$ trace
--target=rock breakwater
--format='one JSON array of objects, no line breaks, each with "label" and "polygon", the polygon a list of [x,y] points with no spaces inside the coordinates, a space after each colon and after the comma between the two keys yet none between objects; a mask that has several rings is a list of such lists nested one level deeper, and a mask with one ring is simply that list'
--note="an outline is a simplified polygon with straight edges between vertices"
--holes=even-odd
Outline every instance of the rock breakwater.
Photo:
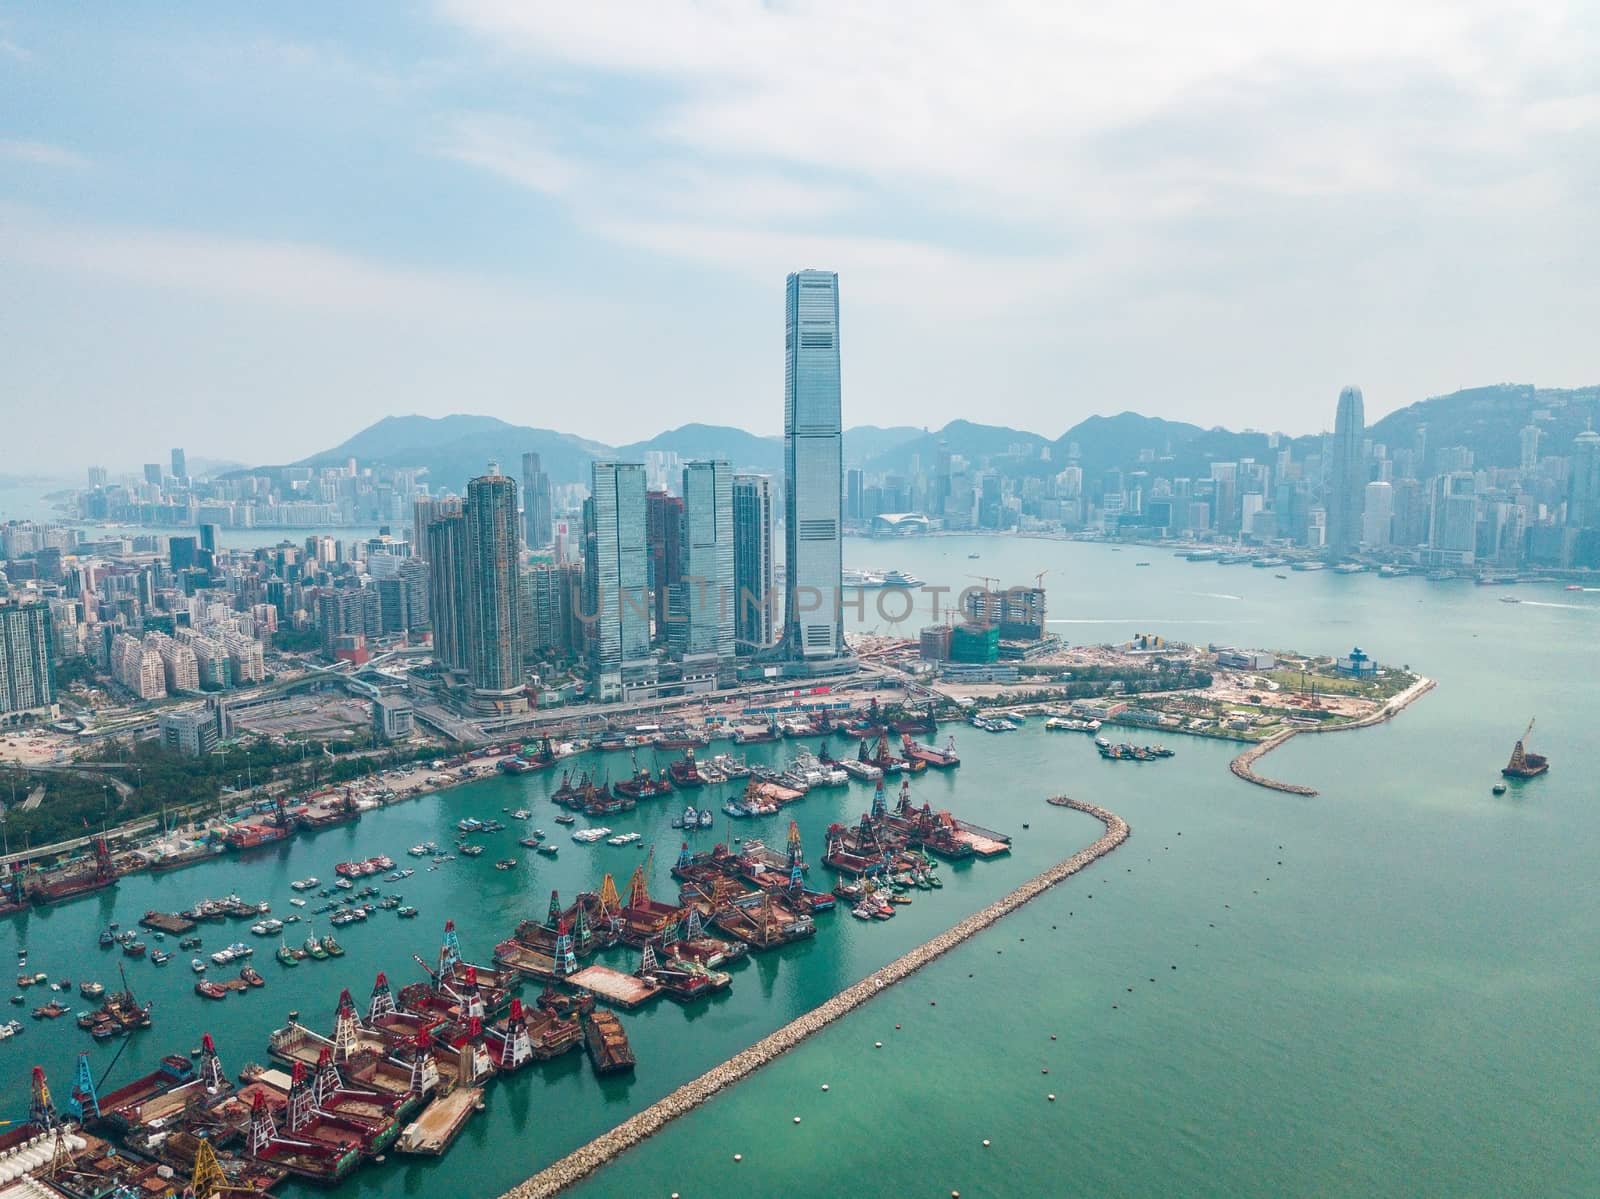
[{"label": "rock breakwater", "polygon": [[1357,720],[1336,725],[1286,729],[1247,749],[1231,760],[1229,768],[1234,775],[1255,785],[1285,793],[1307,796],[1317,796],[1317,789],[1308,786],[1283,782],[1257,774],[1252,767],[1256,761],[1298,734],[1330,733],[1367,727],[1389,720],[1436,685],[1434,680],[1420,676],[1416,682],[1387,701],[1379,709]]},{"label": "rock breakwater", "polygon": [[977,912],[688,1083],[508,1191],[502,1199],[546,1199],[571,1186],[633,1146],[639,1144],[674,1119],[698,1107],[720,1091],[755,1072],[804,1040],[988,927],[1122,844],[1130,834],[1128,823],[1114,813],[1084,801],[1053,796],[1048,802],[1092,815],[1105,826],[1105,833],[1093,844],[1053,866]]}]

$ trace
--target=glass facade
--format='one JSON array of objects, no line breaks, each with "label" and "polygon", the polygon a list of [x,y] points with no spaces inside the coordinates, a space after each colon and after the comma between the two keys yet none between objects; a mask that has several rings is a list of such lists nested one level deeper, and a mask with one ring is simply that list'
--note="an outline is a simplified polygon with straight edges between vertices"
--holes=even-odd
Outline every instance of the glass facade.
[{"label": "glass facade", "polygon": [[733,475],[726,460],[689,463],[683,470],[684,529],[682,579],[676,585],[669,639],[675,651],[684,656],[713,656],[721,661],[733,658],[735,651],[734,532],[732,499]]},{"label": "glass facade", "polygon": [[841,511],[842,445],[838,283],[837,273],[807,270],[787,276],[785,357],[785,562],[787,574],[784,645],[790,659],[824,659],[842,656],[845,652],[840,594],[842,567]]},{"label": "glass facade", "polygon": [[772,501],[770,480],[766,476],[740,475],[734,478],[732,493],[734,540],[735,638],[739,649],[746,651],[764,648],[773,642],[776,603],[772,554]]},{"label": "glass facade", "polygon": [[620,696],[622,670],[650,659],[649,555],[646,536],[646,473],[643,464],[595,462],[592,468],[591,497],[585,507],[587,588],[589,601],[583,614],[593,622],[590,632],[591,665],[599,698],[605,700]]},{"label": "glass facade", "polygon": [[0,605],[0,718],[12,713],[46,708],[55,702],[55,690],[52,671],[49,608],[44,602],[18,605]]}]

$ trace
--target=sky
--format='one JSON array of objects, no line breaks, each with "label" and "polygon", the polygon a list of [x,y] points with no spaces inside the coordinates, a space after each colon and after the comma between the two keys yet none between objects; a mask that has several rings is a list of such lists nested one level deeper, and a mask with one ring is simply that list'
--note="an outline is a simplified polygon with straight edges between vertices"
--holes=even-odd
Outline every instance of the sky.
[{"label": "sky", "polygon": [[784,274],[808,267],[839,271],[845,423],[938,426],[958,416],[1056,435],[1086,416],[1128,410],[1200,423],[1304,433],[1330,427],[1340,386],[1360,384],[1370,418],[1433,394],[1503,381],[1574,387],[1599,382],[1600,5],[1466,0],[1070,4],[655,0],[588,5],[527,0],[442,0],[417,4],[0,6],[0,473],[162,460],[175,444],[197,457],[280,462],[329,446],[387,414],[477,412],[620,444],[693,420],[781,431]]}]

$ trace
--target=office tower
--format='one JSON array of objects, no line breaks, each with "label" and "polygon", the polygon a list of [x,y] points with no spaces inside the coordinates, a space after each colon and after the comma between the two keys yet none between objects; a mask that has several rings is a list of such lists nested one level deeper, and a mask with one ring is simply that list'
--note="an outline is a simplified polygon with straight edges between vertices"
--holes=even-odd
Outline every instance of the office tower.
[{"label": "office tower", "polygon": [[666,642],[670,594],[682,578],[684,500],[658,488],[646,492],[646,538],[649,554],[649,581],[653,602],[655,624],[654,639]]},{"label": "office tower", "polygon": [[863,505],[864,473],[861,468],[850,468],[845,475],[845,515],[847,519],[860,521],[864,518]]},{"label": "office tower", "polygon": [[785,407],[784,411],[786,578],[785,653],[793,661],[826,659],[845,655],[841,598],[842,544],[840,525],[842,446],[838,274],[809,270],[788,275],[786,286]]},{"label": "office tower", "polygon": [[1374,481],[1366,485],[1364,498],[1362,543],[1373,549],[1387,548],[1391,543],[1391,533],[1394,495],[1392,484],[1384,481]]},{"label": "office tower", "polygon": [[1337,405],[1335,427],[1330,453],[1330,469],[1327,478],[1325,505],[1327,512],[1327,546],[1338,552],[1348,552],[1357,549],[1361,536],[1361,512],[1365,481],[1361,448],[1364,431],[1363,395],[1358,387],[1347,386],[1340,393]]},{"label": "office tower", "polygon": [[206,523],[199,526],[199,539],[200,549],[215,556],[220,548],[220,530],[218,525],[214,523]]},{"label": "office tower", "polygon": [[727,461],[704,461],[687,463],[682,474],[684,525],[680,579],[674,586],[669,639],[674,651],[684,658],[711,658],[723,663],[730,663],[735,653],[734,535],[732,504],[732,471]]},{"label": "office tower", "polygon": [[1600,527],[1600,435],[1588,428],[1574,439],[1569,466],[1566,523],[1569,528],[1586,529]]},{"label": "office tower", "polygon": [[88,484],[91,489],[107,487],[108,479],[108,472],[106,468],[99,466],[90,466],[88,470]]},{"label": "office tower", "polygon": [[174,536],[169,539],[169,560],[172,571],[177,572],[191,568],[196,565],[199,546],[196,538],[192,536]]},{"label": "office tower", "polygon": [[550,545],[553,541],[551,484],[548,475],[543,471],[539,453],[526,451],[522,456],[522,474],[523,534],[527,548],[538,549]]},{"label": "office tower", "polygon": [[188,475],[185,450],[181,448],[173,448],[170,452],[171,473],[173,478],[180,481],[186,480]]},{"label": "office tower", "polygon": [[645,668],[650,663],[649,556],[646,540],[646,474],[643,464],[598,462],[592,465],[591,498],[585,503],[585,618],[591,622],[588,639],[595,698],[604,701],[621,698],[626,674]]},{"label": "office tower", "polygon": [[148,463],[143,466],[144,481],[150,485],[159,488],[163,480],[163,471],[160,463]]},{"label": "office tower", "polygon": [[766,476],[739,475],[734,477],[732,493],[734,550],[735,610],[735,636],[737,648],[746,652],[767,647],[773,642],[776,604],[773,563],[771,482]]},{"label": "office tower", "polygon": [[1531,473],[1537,468],[1539,456],[1538,449],[1542,431],[1536,426],[1530,425],[1525,427],[1519,432],[1520,468],[1523,473]]},{"label": "office tower", "polygon": [[1476,541],[1476,508],[1475,481],[1470,473],[1456,472],[1449,474],[1436,476],[1433,482],[1433,499],[1428,547],[1428,558],[1432,563],[1469,565],[1473,564]]},{"label": "office tower", "polygon": [[491,464],[488,474],[469,480],[465,507],[467,668],[475,704],[490,710],[517,707],[522,691],[520,616],[519,606],[520,562],[516,483]]},{"label": "office tower", "polygon": [[466,519],[463,512],[455,510],[446,512],[428,524],[426,540],[428,550],[428,598],[434,658],[445,670],[464,673],[467,665],[466,594]]},{"label": "office tower", "polygon": [[52,647],[48,605],[44,603],[0,604],[0,719],[14,713],[50,708],[55,702],[55,691],[51,665]]}]

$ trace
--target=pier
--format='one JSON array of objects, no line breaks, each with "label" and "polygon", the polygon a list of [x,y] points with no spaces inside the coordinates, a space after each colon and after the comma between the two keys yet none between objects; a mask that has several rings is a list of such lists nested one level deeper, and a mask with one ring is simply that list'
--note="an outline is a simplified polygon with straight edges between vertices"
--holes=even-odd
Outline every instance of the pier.
[{"label": "pier", "polygon": [[1315,788],[1299,784],[1287,783],[1257,774],[1253,768],[1255,762],[1296,735],[1345,731],[1372,726],[1389,720],[1436,685],[1432,678],[1420,677],[1412,685],[1388,700],[1382,707],[1368,715],[1344,724],[1286,729],[1245,750],[1230,761],[1229,768],[1234,775],[1249,783],[1279,792],[1310,797],[1319,794]]},{"label": "pier", "polygon": [[1105,833],[1093,844],[1052,867],[945,931],[697,1078],[508,1191],[502,1199],[547,1199],[570,1187],[633,1146],[639,1144],[674,1119],[695,1109],[720,1091],[746,1077],[896,983],[904,979],[1121,845],[1131,835],[1128,823],[1114,813],[1083,801],[1056,796],[1048,802],[1091,815],[1105,825]]}]

